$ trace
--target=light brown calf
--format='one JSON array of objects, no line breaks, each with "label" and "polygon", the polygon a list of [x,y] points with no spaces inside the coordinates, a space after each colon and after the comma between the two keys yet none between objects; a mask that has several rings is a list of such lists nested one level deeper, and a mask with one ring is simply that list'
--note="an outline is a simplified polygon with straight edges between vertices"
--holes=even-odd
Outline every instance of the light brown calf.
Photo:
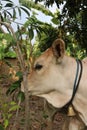
[{"label": "light brown calf", "polygon": [[[76,60],[73,58],[65,54],[65,45],[64,41],[60,39],[57,39],[53,42],[52,47],[51,47],[44,52],[35,62],[33,68],[30,73],[28,77],[28,91],[30,91],[32,95],[43,97],[51,104],[55,107],[57,108],[61,108],[63,106],[71,99],[73,91],[73,87],[76,73],[77,65]],[[75,110],[77,111],[79,116],[85,124],[86,126],[87,124],[87,59],[85,59],[82,61],[83,69],[82,77],[81,79],[78,90],[73,101],[73,105]],[[71,122],[71,129],[69,125],[69,130],[78,130],[78,128],[72,128]]]}]

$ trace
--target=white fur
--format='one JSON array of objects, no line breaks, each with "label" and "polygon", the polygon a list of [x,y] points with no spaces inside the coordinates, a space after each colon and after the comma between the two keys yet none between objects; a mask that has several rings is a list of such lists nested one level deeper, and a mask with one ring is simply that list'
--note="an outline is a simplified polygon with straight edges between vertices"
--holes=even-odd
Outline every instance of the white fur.
[{"label": "white fur", "polygon": [[[36,95],[42,97],[43,97],[50,103],[55,107],[60,108],[66,104],[71,98],[73,90],[73,88],[76,72],[76,68],[77,66],[76,61],[75,59],[64,54],[63,59],[62,57],[61,63],[57,63],[56,60],[56,58],[53,53],[52,48],[50,48],[42,54],[35,62],[34,67],[37,63],[42,65],[44,67],[40,70],[37,70],[33,69],[29,75],[28,78],[28,90],[31,91],[32,95]],[[83,70],[82,77],[80,82],[79,87],[73,102],[73,105],[81,118],[85,124],[86,126],[87,124],[87,59],[86,59],[82,61],[83,66]]]}]

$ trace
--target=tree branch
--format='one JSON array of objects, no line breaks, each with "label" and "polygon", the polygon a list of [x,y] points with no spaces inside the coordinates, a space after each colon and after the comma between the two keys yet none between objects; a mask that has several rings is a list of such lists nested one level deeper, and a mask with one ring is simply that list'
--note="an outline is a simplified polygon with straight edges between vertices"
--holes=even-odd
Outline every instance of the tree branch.
[{"label": "tree branch", "polygon": [[[30,116],[29,109],[29,101],[28,86],[28,82],[27,78],[28,74],[27,69],[25,63],[25,62],[21,49],[19,45],[20,44],[20,40],[19,42],[13,29],[14,28],[12,28],[10,23],[8,23],[0,21],[0,25],[4,25],[11,33],[12,34],[14,39],[16,42],[16,48],[14,45],[13,48],[17,55],[18,61],[19,59],[21,69],[23,73],[23,84],[25,92],[25,130],[29,130],[29,126],[30,128],[29,123],[30,119],[29,121]],[[17,116],[18,114],[18,110],[16,114]],[[15,123],[14,126],[16,123],[15,121]]]},{"label": "tree branch", "polygon": [[11,24],[4,22],[0,22],[0,24],[5,26],[5,27],[9,29],[9,30],[12,34],[14,38],[14,40],[15,40],[17,44],[17,48],[16,49],[13,45],[13,48],[17,54],[19,62],[20,62],[20,67],[21,65],[22,72],[25,72],[25,65],[23,56],[19,46],[19,40],[18,42],[14,31],[12,27],[11,28]]}]

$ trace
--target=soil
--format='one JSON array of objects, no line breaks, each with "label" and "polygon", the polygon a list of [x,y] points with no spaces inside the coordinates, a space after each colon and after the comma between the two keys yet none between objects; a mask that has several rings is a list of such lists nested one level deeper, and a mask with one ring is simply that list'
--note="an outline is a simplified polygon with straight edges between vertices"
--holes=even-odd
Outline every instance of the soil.
[{"label": "soil", "polygon": [[[58,112],[57,111],[53,118],[52,117],[53,113],[57,110],[51,106],[51,105],[47,103],[45,99],[34,96],[31,96],[29,100],[29,106],[30,110],[29,111],[30,115],[29,120],[29,125],[31,126],[30,130],[62,130],[62,126],[66,118],[65,114]],[[7,97],[6,92],[11,84],[15,81],[17,77],[15,78],[13,75],[16,73],[14,72],[19,70],[18,63],[19,62],[15,59],[8,59],[9,63],[11,64],[13,69],[3,62],[1,60],[0,65],[0,103],[1,103],[0,105],[5,104],[3,103],[8,102],[8,104],[13,100],[11,95]],[[24,102],[20,104],[22,105],[21,106],[19,110],[17,118],[15,118],[16,112],[12,112],[12,116],[10,120],[9,118],[9,124],[6,130],[13,130],[13,126],[14,126],[15,119],[17,120],[16,123],[15,130],[25,130],[24,128],[25,114],[25,110],[24,112],[25,106],[25,102]],[[0,110],[0,124],[3,124],[4,120],[2,114],[3,116],[3,110]],[[12,76],[8,76],[11,75],[12,73]],[[16,92],[15,95],[16,97]]]}]

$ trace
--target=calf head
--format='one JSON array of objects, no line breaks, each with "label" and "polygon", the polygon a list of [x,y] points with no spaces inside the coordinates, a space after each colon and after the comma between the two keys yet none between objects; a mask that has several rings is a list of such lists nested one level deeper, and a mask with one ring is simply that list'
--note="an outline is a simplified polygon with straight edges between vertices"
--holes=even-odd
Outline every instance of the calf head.
[{"label": "calf head", "polygon": [[62,59],[64,55],[64,49],[65,51],[64,42],[60,39],[58,39],[54,41],[52,45],[52,47],[51,47],[44,52],[35,62],[33,68],[30,73],[28,79],[29,77],[29,84],[28,88],[30,92],[31,90],[32,94],[38,95],[36,94],[48,93],[48,92],[53,90],[54,88],[55,90],[54,84],[56,84],[55,82],[56,78],[55,80],[56,77],[58,81],[58,78],[61,78],[57,76],[57,71],[56,69],[58,68],[58,64],[60,65],[62,61]]},{"label": "calf head", "polygon": [[[51,47],[49,48],[38,58],[37,59],[34,64],[33,68],[31,70],[29,75],[28,76],[28,91],[30,91],[32,95],[36,95],[41,97],[45,97],[48,101],[49,102],[54,106],[56,107],[60,107],[66,103],[65,96],[64,98],[61,94],[62,90],[65,91],[63,90],[64,84],[63,72],[61,68],[62,67],[64,66],[63,61],[63,59],[65,51],[65,45],[63,40],[61,39],[56,39],[53,43]],[[66,98],[68,101],[67,97]],[[61,102],[62,99],[62,104]],[[57,99],[57,103],[56,101]],[[61,101],[58,101],[59,100]]]}]

